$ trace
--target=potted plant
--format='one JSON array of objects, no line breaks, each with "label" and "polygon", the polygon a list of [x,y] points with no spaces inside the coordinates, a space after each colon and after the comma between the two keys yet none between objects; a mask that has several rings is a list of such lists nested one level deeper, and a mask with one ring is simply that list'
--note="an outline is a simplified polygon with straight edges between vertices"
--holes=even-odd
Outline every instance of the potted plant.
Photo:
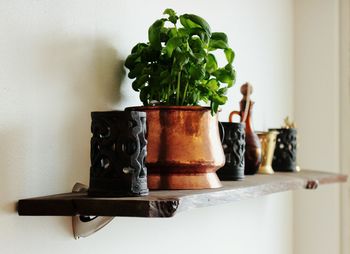
[{"label": "potted plant", "polygon": [[[222,186],[214,172],[223,165],[225,160],[219,136],[217,115],[218,107],[227,102],[226,91],[235,83],[235,72],[232,66],[234,58],[234,52],[228,45],[228,40],[226,34],[221,32],[212,32],[208,23],[201,17],[191,14],[185,14],[178,16],[173,9],[166,9],[164,13],[166,17],[155,21],[148,30],[148,42],[135,45],[126,60],[124,65],[129,69],[128,78],[135,79],[132,83],[132,88],[140,94],[140,99],[145,106],[136,109],[147,112],[148,144],[148,154],[146,160],[148,171],[148,183],[150,189],[189,189],[214,188]],[[222,51],[227,63],[219,68],[215,53]],[[208,103],[211,106],[199,106]]]}]

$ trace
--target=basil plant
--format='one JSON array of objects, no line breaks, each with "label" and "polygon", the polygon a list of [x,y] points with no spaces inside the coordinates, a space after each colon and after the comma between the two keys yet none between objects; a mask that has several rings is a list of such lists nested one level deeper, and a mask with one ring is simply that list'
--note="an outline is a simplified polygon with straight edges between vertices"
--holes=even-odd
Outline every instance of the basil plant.
[{"label": "basil plant", "polygon": [[[125,65],[129,70],[128,77],[134,80],[131,87],[136,91],[140,92],[140,99],[145,106],[150,105],[199,105],[200,102],[210,103],[212,114],[217,113],[219,105],[226,104],[227,98],[225,95],[227,91],[235,82],[235,71],[232,65],[234,58],[234,52],[228,45],[228,39],[225,33],[219,32],[212,32],[208,23],[202,18],[196,15],[190,14],[177,15],[173,9],[167,9],[163,12],[167,17],[155,21],[150,27],[148,31],[148,42],[135,45],[126,60]],[[215,54],[216,50],[224,53],[227,63],[223,66],[219,67]]]}]

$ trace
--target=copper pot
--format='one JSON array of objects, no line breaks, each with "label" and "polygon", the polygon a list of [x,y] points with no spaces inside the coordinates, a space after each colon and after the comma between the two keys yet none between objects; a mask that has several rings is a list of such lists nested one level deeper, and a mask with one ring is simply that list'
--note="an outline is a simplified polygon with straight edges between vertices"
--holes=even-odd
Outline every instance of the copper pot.
[{"label": "copper pot", "polygon": [[219,135],[217,115],[212,116],[208,107],[190,106],[147,106],[128,108],[127,110],[145,111],[147,114],[147,151],[146,162],[148,173],[148,187],[151,189],[192,189],[217,188],[222,186],[215,172],[224,165],[225,159]]}]

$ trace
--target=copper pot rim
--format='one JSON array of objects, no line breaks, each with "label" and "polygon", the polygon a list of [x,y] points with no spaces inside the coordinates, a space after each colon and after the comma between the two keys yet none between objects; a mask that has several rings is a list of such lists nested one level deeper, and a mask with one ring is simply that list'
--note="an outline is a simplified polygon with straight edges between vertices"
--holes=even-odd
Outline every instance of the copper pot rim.
[{"label": "copper pot rim", "polygon": [[145,110],[150,111],[154,110],[156,111],[163,110],[167,110],[186,111],[209,111],[211,110],[210,107],[206,106],[176,106],[159,105],[155,106],[136,106],[126,107],[125,110],[136,110],[136,111],[140,110],[141,111]]}]

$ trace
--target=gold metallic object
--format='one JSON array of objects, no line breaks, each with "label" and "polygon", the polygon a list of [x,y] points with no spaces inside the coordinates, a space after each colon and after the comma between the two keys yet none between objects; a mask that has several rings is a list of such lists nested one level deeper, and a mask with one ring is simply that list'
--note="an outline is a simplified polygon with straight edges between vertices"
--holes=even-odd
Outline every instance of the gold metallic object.
[{"label": "gold metallic object", "polygon": [[290,120],[288,116],[284,119],[284,126],[283,124],[282,128],[290,129],[288,128],[296,128],[296,127],[295,123],[291,120]]},{"label": "gold metallic object", "polygon": [[257,134],[259,138],[261,143],[262,155],[262,161],[259,168],[258,173],[263,174],[274,174],[274,172],[272,166],[272,162],[276,143],[276,139],[278,132],[276,131],[270,131],[266,132],[258,132]]}]

